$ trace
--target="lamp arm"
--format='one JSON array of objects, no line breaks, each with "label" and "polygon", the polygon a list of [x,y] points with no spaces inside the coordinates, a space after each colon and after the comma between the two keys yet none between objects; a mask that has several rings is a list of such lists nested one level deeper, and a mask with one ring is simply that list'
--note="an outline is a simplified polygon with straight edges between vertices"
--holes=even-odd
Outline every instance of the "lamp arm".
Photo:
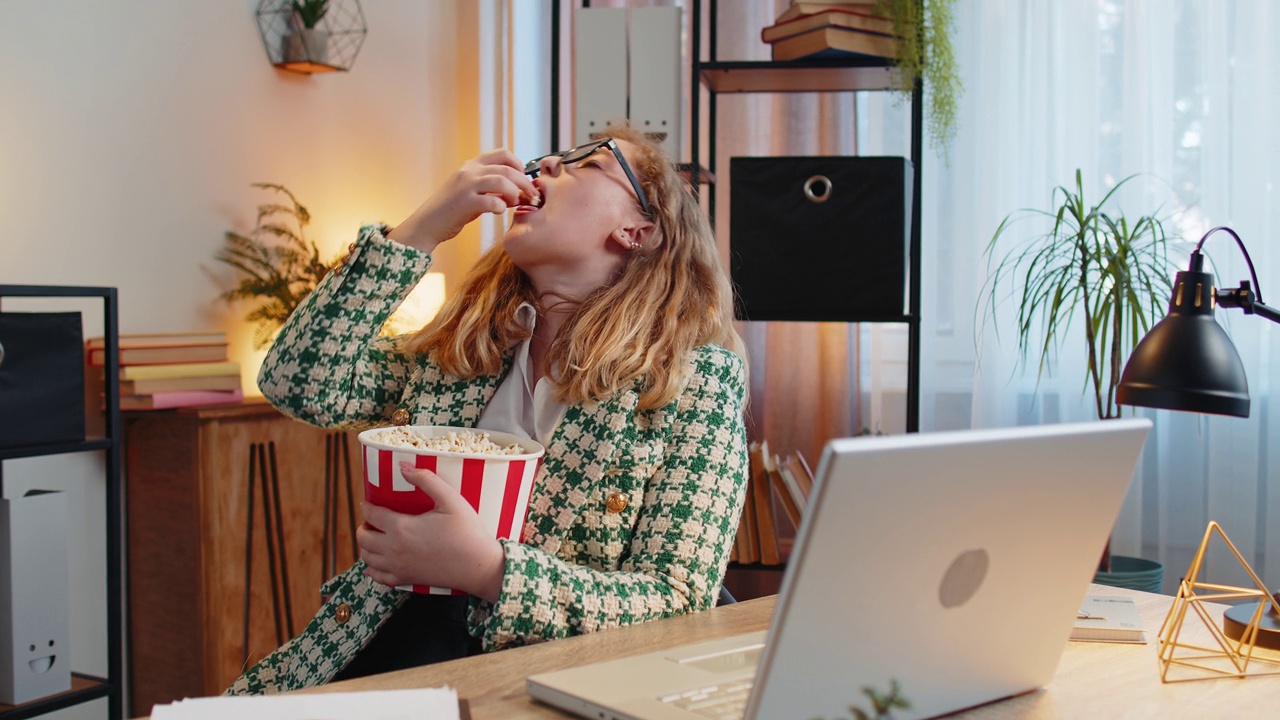
[{"label": "lamp arm", "polygon": [[1237,289],[1217,291],[1215,297],[1219,306],[1229,308],[1238,308],[1243,310],[1245,314],[1256,315],[1280,324],[1280,311],[1262,303],[1254,293],[1248,281],[1243,281]]},{"label": "lamp arm", "polygon": [[[1263,302],[1255,269],[1246,247],[1236,232],[1227,226],[1219,226],[1211,229],[1203,235],[1192,253],[1193,260],[1199,256],[1202,247],[1210,235],[1220,230],[1225,231],[1233,237],[1244,257],[1248,266],[1252,282],[1252,287],[1256,289],[1256,305]],[[1259,312],[1275,322],[1275,318]],[[1264,307],[1274,313],[1273,309]],[[1246,308],[1246,313],[1252,312]]]},{"label": "lamp arm", "polygon": [[1280,323],[1280,310],[1277,310],[1273,307],[1261,304],[1261,302],[1254,302],[1253,307],[1253,314],[1269,320],[1273,323]]},{"label": "lamp arm", "polygon": [[1280,324],[1280,310],[1259,303],[1255,303],[1253,309],[1255,314],[1276,323]]}]

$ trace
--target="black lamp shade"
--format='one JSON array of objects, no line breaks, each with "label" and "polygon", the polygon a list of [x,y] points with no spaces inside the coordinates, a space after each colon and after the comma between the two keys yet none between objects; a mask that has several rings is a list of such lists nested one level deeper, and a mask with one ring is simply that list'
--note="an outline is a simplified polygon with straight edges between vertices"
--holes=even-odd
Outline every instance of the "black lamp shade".
[{"label": "black lamp shade", "polygon": [[1143,337],[1129,358],[1117,389],[1117,402],[1121,404],[1244,417],[1248,417],[1250,407],[1247,380],[1241,360],[1228,335],[1214,319],[1214,292],[1212,275],[1203,272],[1185,271],[1178,273],[1168,314]]}]

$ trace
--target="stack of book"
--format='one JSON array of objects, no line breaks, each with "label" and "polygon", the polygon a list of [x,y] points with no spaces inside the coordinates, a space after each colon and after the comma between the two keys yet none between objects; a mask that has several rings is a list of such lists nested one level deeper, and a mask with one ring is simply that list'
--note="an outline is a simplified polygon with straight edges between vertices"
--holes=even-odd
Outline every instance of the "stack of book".
[{"label": "stack of book", "polygon": [[1070,636],[1072,641],[1108,642],[1146,644],[1144,621],[1133,598],[1125,596],[1108,596],[1086,595]]},{"label": "stack of book", "polygon": [[[234,403],[243,400],[239,363],[228,360],[226,334],[219,332],[120,335],[118,339],[120,408],[128,410],[160,409],[204,405]],[[104,338],[90,338],[86,344],[86,359],[90,368],[89,377],[101,387],[107,381],[103,376],[106,357]]]},{"label": "stack of book", "polygon": [[746,564],[778,565],[785,561],[788,538],[800,524],[813,482],[812,472],[803,456],[797,452],[785,457],[771,454],[765,441],[750,443],[749,450],[750,468],[748,478],[748,489],[735,543],[731,553],[731,561]]},{"label": "stack of book", "polygon": [[818,0],[793,0],[788,9],[778,16],[774,24],[761,30],[762,41],[771,45],[773,61],[801,59],[823,59],[867,56],[897,58],[900,52],[900,40],[894,36],[892,19],[875,14],[875,2],[849,2],[831,3]]}]

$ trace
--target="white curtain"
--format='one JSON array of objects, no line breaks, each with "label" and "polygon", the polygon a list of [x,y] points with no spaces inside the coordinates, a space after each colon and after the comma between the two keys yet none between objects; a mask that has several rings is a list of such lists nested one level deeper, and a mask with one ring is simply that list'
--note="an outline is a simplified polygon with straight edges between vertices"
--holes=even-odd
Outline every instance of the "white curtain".
[{"label": "white curtain", "polygon": [[[1161,209],[1167,230],[1184,240],[1170,249],[1173,265],[1184,269],[1190,248],[1210,226],[1228,224],[1240,234],[1254,259],[1265,302],[1280,302],[1280,253],[1272,250],[1280,205],[1276,200],[1280,153],[1274,128],[1280,97],[1280,8],[1267,0],[1095,0],[958,0],[954,41],[964,85],[959,128],[947,165],[930,153],[923,160],[923,313],[922,430],[1093,420],[1096,411],[1084,389],[1083,341],[1079,324],[1037,384],[1035,357],[1021,365],[1007,308],[992,324],[978,310],[986,277],[984,249],[1004,215],[1023,207],[1050,209],[1052,187],[1073,184],[1077,167],[1082,171],[1086,195],[1096,201],[1120,179],[1141,172],[1117,205],[1131,218]],[[1164,562],[1166,592],[1175,590],[1210,520],[1217,520],[1264,581],[1280,586],[1280,425],[1270,418],[1280,370],[1280,332],[1265,320],[1222,309],[1216,313],[1240,352],[1249,380],[1253,411],[1248,419],[1141,410],[1156,423],[1115,530],[1113,551]],[[859,99],[861,152],[906,154],[896,140],[880,140],[878,127],[900,127],[905,110],[875,93]],[[1224,288],[1248,278],[1247,265],[1229,237],[1219,232],[1206,245]],[[894,376],[905,341],[866,345],[863,385],[893,391],[898,383],[871,383],[873,371]],[[1210,577],[1219,582],[1248,582],[1224,551],[1210,554]]]}]

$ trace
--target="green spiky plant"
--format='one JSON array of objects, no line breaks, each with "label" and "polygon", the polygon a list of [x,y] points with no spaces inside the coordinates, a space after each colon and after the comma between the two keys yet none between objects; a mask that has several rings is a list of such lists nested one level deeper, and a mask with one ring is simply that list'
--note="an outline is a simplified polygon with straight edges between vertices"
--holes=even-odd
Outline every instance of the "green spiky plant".
[{"label": "green spiky plant", "polygon": [[236,286],[219,296],[230,303],[243,300],[262,300],[260,304],[246,316],[246,320],[257,324],[254,335],[254,348],[260,349],[268,346],[276,333],[293,311],[341,260],[323,262],[315,242],[306,240],[305,229],[310,221],[310,214],[291,192],[280,184],[254,183],[254,187],[282,194],[288,198],[288,203],[269,202],[258,206],[256,227],[246,235],[231,231],[225,233],[226,247],[214,257],[243,274]]},{"label": "green spiky plant", "polygon": [[[1118,182],[1096,205],[1086,202],[1081,172],[1076,170],[1075,187],[1059,186],[1052,191],[1054,210],[1021,209],[1003,218],[986,249],[988,280],[984,291],[986,316],[995,321],[999,306],[1008,299],[1014,302],[1019,353],[1024,364],[1032,353],[1038,354],[1037,384],[1049,366],[1052,353],[1078,317],[1087,352],[1084,392],[1092,389],[1098,419],[1118,418],[1121,412],[1114,398],[1125,360],[1155,319],[1160,317],[1171,291],[1168,237],[1157,214],[1142,215],[1132,222],[1122,214],[1104,209],[1119,190],[1136,175]],[[997,262],[993,256],[998,241],[1009,234],[1016,220],[1037,217],[1052,219],[1050,231],[1017,244]]]},{"label": "green spiky plant", "polygon": [[958,101],[963,92],[951,39],[954,31],[954,0],[877,0],[876,13],[892,19],[895,35],[900,37],[900,57],[894,62],[900,73],[901,82],[900,91],[909,98],[917,78],[922,78],[926,101],[925,117],[934,149],[945,161],[949,156],[949,149],[956,132]]},{"label": "green spiky plant", "polygon": [[321,21],[329,9],[329,0],[291,0],[291,8],[306,29],[313,29]]}]

